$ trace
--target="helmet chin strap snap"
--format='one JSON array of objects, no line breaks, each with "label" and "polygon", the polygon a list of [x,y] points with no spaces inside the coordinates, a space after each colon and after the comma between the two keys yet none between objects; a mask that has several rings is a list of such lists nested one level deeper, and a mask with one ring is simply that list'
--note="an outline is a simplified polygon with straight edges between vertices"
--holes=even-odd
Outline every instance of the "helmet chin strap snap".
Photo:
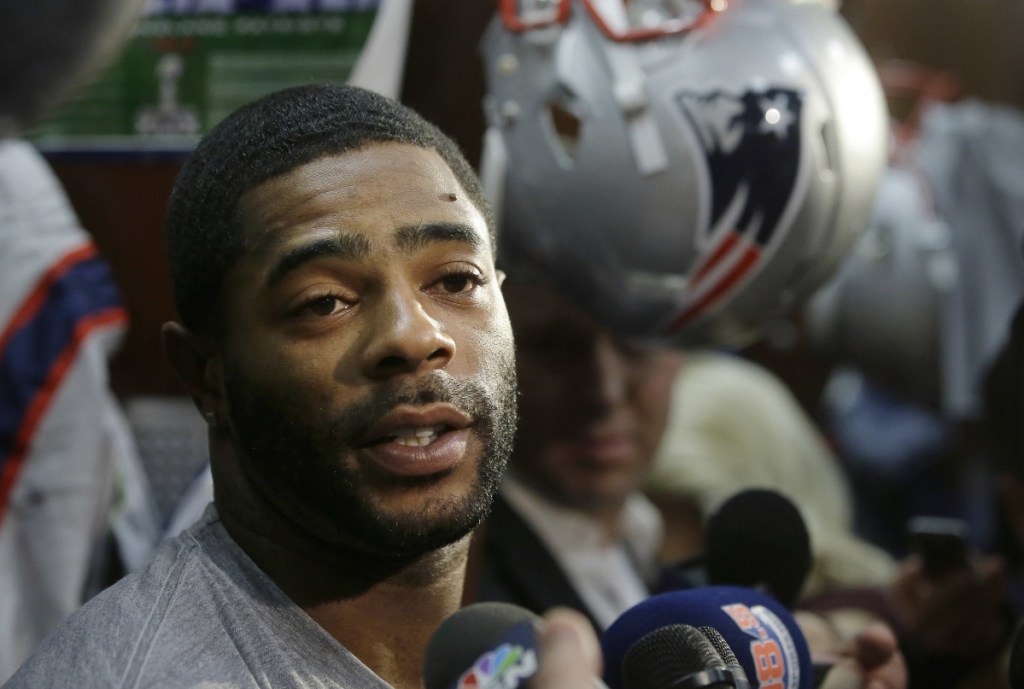
[{"label": "helmet chin strap snap", "polygon": [[630,145],[638,172],[645,177],[666,170],[669,164],[667,151],[652,110],[646,88],[646,77],[639,64],[634,50],[624,45],[609,45],[607,56],[613,82],[612,89],[615,99],[623,113]]},{"label": "helmet chin strap snap", "polygon": [[[640,63],[636,46],[632,44],[620,44],[608,42],[604,47],[604,56],[610,79],[610,89],[615,102],[622,115],[634,161],[637,170],[643,177],[667,170],[669,163],[668,154],[651,105],[646,74]],[[579,58],[574,53],[580,48],[570,36],[558,43],[555,55],[555,77],[559,83],[574,83],[579,75],[575,73]]]}]

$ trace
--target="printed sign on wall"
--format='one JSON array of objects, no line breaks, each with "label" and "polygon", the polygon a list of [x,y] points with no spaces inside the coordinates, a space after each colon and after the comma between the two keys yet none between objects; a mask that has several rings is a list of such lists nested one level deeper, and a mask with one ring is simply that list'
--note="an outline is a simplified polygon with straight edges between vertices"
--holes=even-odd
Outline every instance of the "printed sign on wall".
[{"label": "printed sign on wall", "polygon": [[43,152],[106,152],[189,151],[202,135],[237,107],[267,93],[293,85],[320,82],[343,82],[348,79],[371,30],[381,0],[152,0],[118,60],[104,71],[86,91],[32,131],[30,137]]}]

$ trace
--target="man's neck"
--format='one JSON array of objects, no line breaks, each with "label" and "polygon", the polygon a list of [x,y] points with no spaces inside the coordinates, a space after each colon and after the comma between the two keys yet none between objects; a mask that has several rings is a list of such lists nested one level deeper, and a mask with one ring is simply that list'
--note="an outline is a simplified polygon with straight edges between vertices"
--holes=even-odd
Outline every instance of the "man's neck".
[{"label": "man's neck", "polygon": [[458,609],[461,600],[469,538],[416,558],[391,558],[320,544],[315,545],[302,535],[258,532],[232,518],[229,511],[222,519],[230,535],[249,556],[299,607],[370,669],[396,689],[421,689],[423,660],[427,644],[439,624]]},{"label": "man's neck", "polygon": [[421,689],[423,685],[423,663],[428,643],[440,623],[457,610],[461,603],[469,539],[464,539],[457,547],[450,546],[443,555],[434,553],[392,577],[372,586],[363,594],[352,598],[330,601],[304,608],[308,614],[363,662],[396,689]]}]

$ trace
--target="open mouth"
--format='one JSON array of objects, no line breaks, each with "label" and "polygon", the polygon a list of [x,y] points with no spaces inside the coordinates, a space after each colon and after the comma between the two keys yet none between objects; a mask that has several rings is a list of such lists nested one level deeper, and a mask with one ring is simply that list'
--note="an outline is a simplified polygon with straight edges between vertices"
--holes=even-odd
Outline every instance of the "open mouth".
[{"label": "open mouth", "polygon": [[395,435],[381,438],[380,442],[384,443],[389,442],[393,442],[400,445],[411,447],[424,447],[434,442],[442,434],[451,429],[445,424],[436,424],[434,425],[418,427],[407,427],[396,429]]},{"label": "open mouth", "polygon": [[362,456],[377,468],[398,476],[424,476],[449,472],[462,461],[466,455],[470,432],[468,428],[462,428],[443,423],[418,425],[397,425],[382,433],[362,449]]},{"label": "open mouth", "polygon": [[422,476],[449,471],[465,459],[471,434],[472,416],[448,404],[436,403],[422,406],[401,405],[380,419],[366,431],[361,449],[361,456],[376,467],[392,474],[403,476]]}]

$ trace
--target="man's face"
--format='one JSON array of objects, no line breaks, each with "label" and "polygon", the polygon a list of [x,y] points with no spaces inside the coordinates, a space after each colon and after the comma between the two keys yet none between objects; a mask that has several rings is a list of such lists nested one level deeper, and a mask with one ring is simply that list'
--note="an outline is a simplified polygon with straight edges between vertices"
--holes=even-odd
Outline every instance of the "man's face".
[{"label": "man's face", "polygon": [[553,289],[536,284],[512,285],[506,287],[506,298],[516,337],[520,392],[520,421],[513,466],[517,475],[558,503],[598,513],[619,507],[629,493],[639,485],[664,432],[672,381],[681,356],[675,351],[627,344],[561,299]]},{"label": "man's face", "polygon": [[512,338],[484,220],[441,157],[432,151],[402,144],[379,144],[312,162],[254,188],[241,199],[240,215],[247,234],[246,252],[225,278],[223,313],[228,314],[222,345],[225,393],[235,452],[247,480],[291,521],[322,541],[388,554],[416,556],[464,537],[486,513],[509,452],[515,424],[515,382]]}]

